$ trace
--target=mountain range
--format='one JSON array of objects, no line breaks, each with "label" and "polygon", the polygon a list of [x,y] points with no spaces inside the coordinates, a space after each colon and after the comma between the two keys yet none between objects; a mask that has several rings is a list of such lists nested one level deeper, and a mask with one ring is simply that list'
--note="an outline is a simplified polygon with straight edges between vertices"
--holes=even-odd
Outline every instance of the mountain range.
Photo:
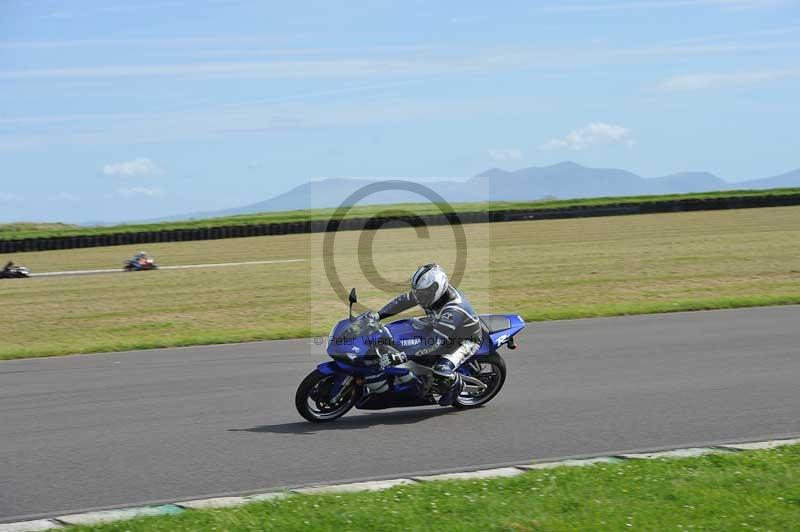
[{"label": "mountain range", "polygon": [[[568,161],[549,166],[524,168],[514,171],[492,168],[465,181],[444,180],[423,183],[449,202],[522,201],[550,198],[566,199],[611,196],[629,196],[699,192],[740,189],[760,189],[800,187],[800,169],[776,176],[732,183],[707,172],[685,172],[652,178],[645,178],[623,169],[591,168]],[[301,184],[287,192],[261,202],[219,211],[191,213],[164,218],[157,221],[169,221],[281,211],[339,207],[354,191],[380,180],[333,178]],[[423,202],[428,201],[414,193],[398,190],[375,193],[357,204],[381,204]]]}]

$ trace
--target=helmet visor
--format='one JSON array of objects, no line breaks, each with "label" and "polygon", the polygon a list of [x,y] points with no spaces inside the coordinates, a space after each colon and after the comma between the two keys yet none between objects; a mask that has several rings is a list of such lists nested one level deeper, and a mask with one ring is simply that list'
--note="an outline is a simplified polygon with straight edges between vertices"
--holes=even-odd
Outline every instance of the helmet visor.
[{"label": "helmet visor", "polygon": [[436,294],[439,288],[439,282],[435,282],[425,288],[414,288],[412,291],[419,305],[426,308],[433,304],[435,302]]}]

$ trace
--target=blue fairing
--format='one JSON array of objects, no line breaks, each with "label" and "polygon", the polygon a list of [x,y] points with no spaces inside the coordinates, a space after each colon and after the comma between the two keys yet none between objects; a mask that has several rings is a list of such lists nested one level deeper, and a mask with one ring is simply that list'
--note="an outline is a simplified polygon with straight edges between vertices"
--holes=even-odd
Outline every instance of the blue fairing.
[{"label": "blue fairing", "polygon": [[337,372],[337,366],[336,362],[326,362],[318,365],[316,369],[325,375],[328,376],[332,375]]},{"label": "blue fairing", "polygon": [[435,339],[431,334],[429,328],[422,326],[420,322],[412,319],[403,319],[388,324],[387,327],[390,331],[396,348],[403,351],[410,358],[414,358],[421,351],[432,346]]},{"label": "blue fairing", "polygon": [[[342,320],[333,327],[326,351],[335,360],[318,366],[319,371],[327,375],[346,373],[352,375],[373,375],[381,371],[373,365],[364,365],[364,357],[372,353],[372,348],[381,343],[390,343],[403,352],[411,359],[428,353],[435,342],[431,327],[416,319],[401,319],[388,324],[379,330],[360,321]],[[483,343],[475,356],[482,356],[490,354],[506,343],[524,328],[525,322],[519,315],[504,315],[508,320],[509,328],[488,334],[484,333]],[[390,374],[396,368],[389,368],[386,373]]]},{"label": "blue fairing", "polygon": [[339,361],[333,361],[321,364],[317,366],[317,369],[325,375],[342,374],[342,373],[357,376],[363,376],[372,375],[381,372],[377,368],[373,367],[358,366],[352,365]]},{"label": "blue fairing", "polygon": [[[434,339],[430,333],[430,328],[421,328],[418,321],[411,319],[405,319],[390,323],[387,327],[390,331],[395,345],[412,358],[419,352],[432,345]],[[510,328],[490,334],[484,334],[483,342],[476,356],[487,355],[496,350],[507,342],[525,327],[525,322],[520,316],[509,314],[504,316],[509,320]]]},{"label": "blue fairing", "polygon": [[476,356],[487,355],[496,350],[500,347],[505,344],[525,327],[525,322],[520,316],[508,314],[504,316],[510,321],[510,328],[505,330],[496,332],[488,335],[484,334],[483,342]]},{"label": "blue fairing", "polygon": [[350,355],[354,358],[360,358],[367,354],[371,347],[377,344],[384,335],[380,332],[369,330],[363,332],[356,330],[358,324],[347,320],[342,320],[334,326],[331,332],[331,337],[329,338],[327,350],[329,355]]}]

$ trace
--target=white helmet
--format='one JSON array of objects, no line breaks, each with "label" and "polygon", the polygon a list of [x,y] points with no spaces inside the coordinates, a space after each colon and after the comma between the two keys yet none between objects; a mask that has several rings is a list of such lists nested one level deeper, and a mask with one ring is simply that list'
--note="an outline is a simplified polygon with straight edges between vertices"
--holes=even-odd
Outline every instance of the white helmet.
[{"label": "white helmet", "polygon": [[412,277],[411,282],[411,289],[416,300],[421,307],[426,308],[431,306],[443,296],[449,287],[449,283],[447,275],[439,265],[435,264],[429,264],[419,268]]}]

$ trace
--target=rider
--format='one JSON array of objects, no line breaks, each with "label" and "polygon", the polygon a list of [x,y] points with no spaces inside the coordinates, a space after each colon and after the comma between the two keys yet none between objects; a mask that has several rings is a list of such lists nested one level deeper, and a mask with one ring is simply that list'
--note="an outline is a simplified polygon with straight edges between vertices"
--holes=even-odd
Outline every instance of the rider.
[{"label": "rider", "polygon": [[138,266],[142,266],[145,264],[147,257],[148,259],[147,255],[145,251],[140,251],[134,256],[133,261],[134,263],[140,265]]},{"label": "rider", "polygon": [[2,271],[2,273],[8,273],[14,265],[13,261],[8,261],[4,267]]},{"label": "rider", "polygon": [[379,319],[390,317],[410,309],[417,305],[421,306],[425,311],[436,338],[433,345],[416,352],[416,356],[425,355],[435,355],[439,357],[432,368],[443,394],[438,403],[445,406],[452,404],[463,388],[463,382],[456,369],[478,351],[482,341],[482,331],[479,318],[466,298],[454,287],[449,283],[447,275],[438,264],[428,264],[419,268],[411,278],[411,291],[400,295],[383,307],[378,314]]}]

